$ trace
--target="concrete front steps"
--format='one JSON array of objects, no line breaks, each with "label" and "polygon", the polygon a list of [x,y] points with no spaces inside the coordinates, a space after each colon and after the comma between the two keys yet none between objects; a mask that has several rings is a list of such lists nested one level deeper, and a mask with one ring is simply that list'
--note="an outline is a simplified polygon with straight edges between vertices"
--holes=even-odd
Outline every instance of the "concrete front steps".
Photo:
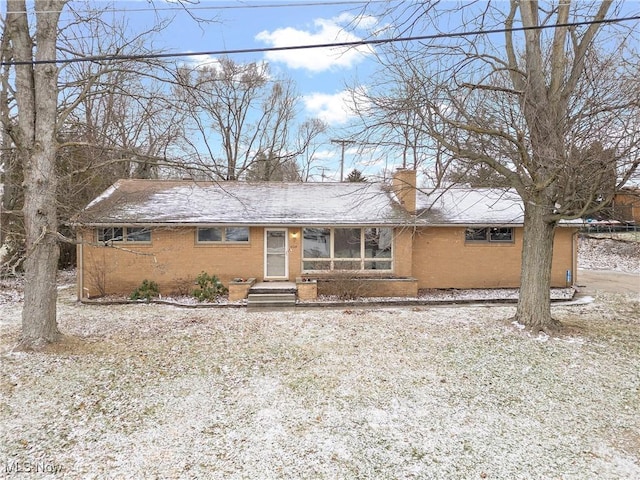
[{"label": "concrete front steps", "polygon": [[261,282],[252,286],[249,291],[247,299],[247,308],[254,310],[284,310],[293,309],[296,304],[297,293],[296,284],[289,282]]}]

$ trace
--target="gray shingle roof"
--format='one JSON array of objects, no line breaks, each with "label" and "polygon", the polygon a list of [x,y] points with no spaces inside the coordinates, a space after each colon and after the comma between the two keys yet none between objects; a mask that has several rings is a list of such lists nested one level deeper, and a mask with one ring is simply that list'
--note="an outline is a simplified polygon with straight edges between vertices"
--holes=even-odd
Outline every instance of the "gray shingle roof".
[{"label": "gray shingle roof", "polygon": [[[387,185],[376,183],[296,183],[198,182],[182,180],[120,180],[88,205],[77,217],[74,223],[89,225],[134,224],[185,224],[200,225],[223,224],[234,225],[424,225],[523,225],[524,211],[521,199],[514,190],[454,188],[417,191],[416,216],[409,215],[399,204]],[[576,222],[562,222],[566,225]]]},{"label": "gray shingle roof", "polygon": [[93,225],[116,224],[226,224],[271,225],[388,225],[407,224],[412,218],[393,200],[392,195],[384,185],[369,183],[271,183],[170,181],[156,180],[120,180],[88,205],[77,218],[75,223]]},{"label": "gray shingle roof", "polygon": [[419,222],[434,225],[443,224],[482,225],[522,224],[524,220],[524,210],[522,201],[519,195],[512,190],[483,188],[475,189],[454,187],[446,189],[438,189],[427,191],[419,191],[416,200],[416,205]]}]

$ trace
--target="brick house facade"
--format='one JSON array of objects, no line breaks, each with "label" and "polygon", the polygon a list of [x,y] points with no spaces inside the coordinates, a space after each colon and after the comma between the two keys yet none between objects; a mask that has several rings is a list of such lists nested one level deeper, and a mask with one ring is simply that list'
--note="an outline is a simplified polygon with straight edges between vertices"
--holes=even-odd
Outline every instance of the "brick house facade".
[{"label": "brick house facade", "polygon": [[[217,275],[225,285],[237,278],[282,281],[309,278],[329,281],[349,277],[350,281],[368,280],[367,296],[415,296],[420,288],[490,288],[517,287],[519,283],[522,243],[522,207],[519,198],[509,191],[457,189],[425,191],[416,188],[415,172],[402,170],[395,174],[392,185],[336,183],[247,183],[243,182],[195,183],[191,181],[122,180],[90,203],[76,219],[78,241],[78,298],[86,298],[109,294],[130,294],[145,278],[157,282],[163,294],[176,294],[191,288],[195,277],[203,271]],[[552,287],[564,287],[576,280],[576,228],[568,224],[557,229],[552,272]]]}]

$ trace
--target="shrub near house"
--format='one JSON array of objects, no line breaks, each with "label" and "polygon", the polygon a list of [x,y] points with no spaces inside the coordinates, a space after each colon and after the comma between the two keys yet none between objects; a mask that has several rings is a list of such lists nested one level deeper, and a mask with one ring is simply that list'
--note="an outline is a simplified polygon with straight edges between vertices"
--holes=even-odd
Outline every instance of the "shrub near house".
[{"label": "shrub near house", "polygon": [[199,287],[193,291],[193,296],[200,301],[215,301],[222,295],[226,294],[229,291],[215,275],[209,275],[205,272],[202,272],[196,279],[196,283]]},{"label": "shrub near house", "polygon": [[132,300],[139,300],[143,299],[148,301],[159,296],[160,295],[159,288],[156,282],[150,281],[145,279],[140,286],[131,293],[130,298]]}]

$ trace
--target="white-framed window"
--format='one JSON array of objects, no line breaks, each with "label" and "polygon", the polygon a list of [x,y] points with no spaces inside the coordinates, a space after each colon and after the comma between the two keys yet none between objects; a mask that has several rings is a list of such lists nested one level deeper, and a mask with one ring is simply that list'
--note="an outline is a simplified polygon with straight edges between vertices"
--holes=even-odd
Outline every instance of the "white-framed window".
[{"label": "white-framed window", "polygon": [[391,271],[393,267],[392,245],[393,229],[385,227],[348,227],[344,228],[316,227],[307,227],[302,229],[303,241],[303,263],[302,270],[306,272],[319,271]]},{"label": "white-framed window", "polygon": [[151,243],[151,229],[144,227],[104,227],[102,228],[98,228],[96,233],[98,242],[103,243],[125,242],[132,243]]},{"label": "white-framed window", "polygon": [[485,227],[483,228],[467,228],[465,232],[465,243],[514,243],[514,237],[513,228],[509,227]]},{"label": "white-framed window", "polygon": [[196,238],[197,243],[249,243],[249,227],[237,226],[239,227],[197,227]]}]

